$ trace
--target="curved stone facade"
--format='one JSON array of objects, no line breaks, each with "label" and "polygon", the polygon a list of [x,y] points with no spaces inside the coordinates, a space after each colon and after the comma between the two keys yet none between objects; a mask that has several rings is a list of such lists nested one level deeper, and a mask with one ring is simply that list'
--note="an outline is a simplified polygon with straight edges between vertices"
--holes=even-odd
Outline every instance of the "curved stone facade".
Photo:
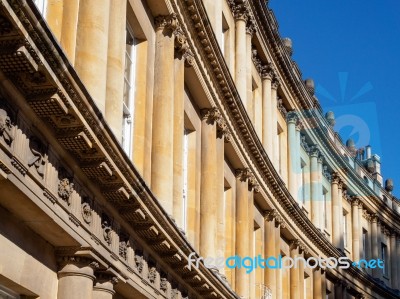
[{"label": "curved stone facade", "polygon": [[[314,80],[304,78],[291,56],[294,49],[291,40],[279,37],[277,21],[265,1],[225,0],[49,0],[45,1],[1,0],[0,13],[0,192],[0,290],[12,298],[186,298],[275,298],[279,299],[340,298],[400,298],[400,202],[392,194],[393,180],[382,181],[379,156],[371,154],[371,148],[357,149],[351,140],[344,144],[334,128],[334,112],[324,114],[314,93]],[[308,264],[300,261],[296,267],[249,267],[256,257],[314,261]],[[219,267],[218,257],[229,259],[231,267]],[[371,260],[377,263],[375,267],[364,266]],[[350,267],[339,267],[335,261],[341,261]],[[240,257],[248,262],[238,267]],[[329,260],[329,266],[317,260]],[[352,263],[362,261],[360,267]]]}]

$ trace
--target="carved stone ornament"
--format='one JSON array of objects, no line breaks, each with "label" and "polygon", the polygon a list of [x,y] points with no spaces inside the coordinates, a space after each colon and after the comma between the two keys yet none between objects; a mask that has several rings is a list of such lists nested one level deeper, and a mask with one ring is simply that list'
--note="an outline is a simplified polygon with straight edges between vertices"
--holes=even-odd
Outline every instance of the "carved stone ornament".
[{"label": "carved stone ornament", "polygon": [[202,119],[206,121],[209,124],[213,124],[218,121],[221,117],[221,113],[219,112],[218,108],[214,107],[210,108],[201,109],[201,113]]},{"label": "carved stone ornament", "polygon": [[68,203],[69,206],[70,204],[70,198],[73,191],[74,184],[67,178],[66,178],[59,180],[58,189],[58,194],[61,198],[62,199]]},{"label": "carved stone ornament", "polygon": [[157,271],[156,267],[151,267],[149,270],[148,277],[149,281],[154,284],[156,280],[157,276]]},{"label": "carved stone ornament", "polygon": [[124,260],[128,260],[127,259],[128,248],[130,247],[129,239],[129,237],[127,234],[123,233],[122,232],[120,236],[119,249],[119,254]]},{"label": "carved stone ornament", "polygon": [[167,278],[161,278],[160,281],[160,289],[164,292],[166,292],[168,289],[168,282]]},{"label": "carved stone ornament", "polygon": [[175,31],[176,30],[178,26],[178,22],[177,17],[175,13],[173,13],[171,14],[166,16],[160,15],[161,16],[156,16],[154,20],[155,26],[156,29],[160,29],[165,30],[165,33],[171,33]]},{"label": "carved stone ornament", "polygon": [[106,241],[108,245],[111,245],[112,241],[112,230],[110,221],[107,219],[103,219],[102,223],[103,237],[105,241]]},{"label": "carved stone ornament", "polygon": [[143,271],[144,265],[144,260],[143,256],[142,256],[138,254],[136,254],[135,257],[135,261],[136,267],[139,273],[141,273]]},{"label": "carved stone ornament", "polygon": [[34,166],[38,174],[43,177],[44,175],[44,166],[46,162],[44,155],[44,147],[40,140],[36,137],[32,137],[30,140],[29,147],[31,151],[31,155],[28,161],[28,165],[29,167]]},{"label": "carved stone ornament", "polygon": [[87,202],[83,202],[81,206],[81,212],[83,220],[88,224],[90,224],[92,221],[92,210],[90,204]]},{"label": "carved stone ornament", "polygon": [[0,136],[2,136],[5,142],[9,145],[11,144],[13,140],[12,131],[13,125],[12,125],[10,117],[8,115],[7,111],[3,109],[0,109]]}]

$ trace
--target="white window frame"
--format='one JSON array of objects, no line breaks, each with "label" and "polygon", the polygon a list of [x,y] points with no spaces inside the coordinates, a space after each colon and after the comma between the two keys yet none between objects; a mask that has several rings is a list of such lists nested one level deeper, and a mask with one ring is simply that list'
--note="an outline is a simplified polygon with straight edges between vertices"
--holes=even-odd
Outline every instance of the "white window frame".
[{"label": "white window frame", "polygon": [[129,24],[127,24],[126,35],[127,35],[125,55],[124,78],[124,86],[123,109],[123,116],[122,139],[121,145],[129,158],[132,158],[133,140],[134,111],[135,109],[135,90],[136,68],[136,57],[135,40],[132,29]]}]

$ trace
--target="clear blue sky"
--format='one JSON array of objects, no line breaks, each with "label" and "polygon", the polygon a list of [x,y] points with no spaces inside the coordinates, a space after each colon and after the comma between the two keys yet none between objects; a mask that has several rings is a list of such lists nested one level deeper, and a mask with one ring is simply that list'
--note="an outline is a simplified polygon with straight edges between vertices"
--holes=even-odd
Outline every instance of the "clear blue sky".
[{"label": "clear blue sky", "polygon": [[325,112],[329,110],[334,111],[337,121],[335,128],[340,134],[344,142],[351,136],[355,141],[358,148],[370,144],[373,152],[381,157],[383,178],[394,178],[395,189],[393,194],[400,198],[400,45],[400,0],[364,0],[341,0],[337,1],[319,0],[270,0],[269,7],[273,9],[278,22],[281,37],[290,37],[293,42],[293,58],[298,64],[305,79],[310,77],[315,80],[316,94]]}]

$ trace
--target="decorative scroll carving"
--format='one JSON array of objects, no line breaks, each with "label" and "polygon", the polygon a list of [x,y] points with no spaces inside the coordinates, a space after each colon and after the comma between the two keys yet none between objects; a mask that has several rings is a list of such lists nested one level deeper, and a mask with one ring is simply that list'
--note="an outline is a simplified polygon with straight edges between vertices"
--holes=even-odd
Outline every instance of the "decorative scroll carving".
[{"label": "decorative scroll carving", "polygon": [[156,267],[152,266],[154,267],[150,267],[148,274],[148,278],[150,282],[154,284],[156,280],[157,276],[157,271]]},{"label": "decorative scroll carving", "polygon": [[283,104],[283,100],[282,98],[278,98],[277,105],[277,107],[280,112],[284,118],[287,118],[287,115],[288,113],[286,109]]},{"label": "decorative scroll carving", "polygon": [[12,142],[14,138],[13,139],[12,132],[13,126],[10,118],[6,110],[2,109],[0,109],[0,136],[2,136],[5,142],[9,145],[11,145]]},{"label": "decorative scroll carving", "polygon": [[253,17],[251,16],[249,16],[246,24],[246,33],[252,36],[253,36],[257,29],[256,28],[255,22]]},{"label": "decorative scroll carving", "polygon": [[190,49],[190,47],[187,41],[187,38],[181,27],[180,28],[179,24],[174,32],[175,38],[175,47],[176,53],[180,58],[184,59],[186,67],[190,67],[194,65],[194,55]]},{"label": "decorative scroll carving", "polygon": [[255,177],[254,174],[251,174],[249,178],[249,190],[253,190],[255,193],[259,193],[260,191],[260,186]]},{"label": "decorative scroll carving", "polygon": [[278,76],[275,74],[275,76],[272,82],[272,86],[271,84],[272,89],[273,89],[277,90],[280,84],[280,80]]},{"label": "decorative scroll carving", "polygon": [[125,260],[127,260],[127,255],[128,249],[130,246],[129,239],[129,235],[126,234],[126,233],[122,233],[120,234],[119,249],[119,255]]},{"label": "decorative scroll carving", "polygon": [[319,157],[321,153],[319,147],[316,145],[312,145],[310,149],[310,153],[311,157],[317,157],[317,158]]},{"label": "decorative scroll carving", "polygon": [[297,123],[299,119],[298,115],[297,115],[296,111],[289,111],[287,114],[286,119],[289,125],[291,123],[297,124]]},{"label": "decorative scroll carving", "polygon": [[241,169],[237,169],[235,170],[235,174],[238,179],[243,182],[250,178],[252,175],[252,174],[249,168],[245,168]]},{"label": "decorative scroll carving", "polygon": [[311,149],[311,148],[308,144],[306,140],[306,136],[302,134],[301,137],[301,145],[306,152],[309,153]]},{"label": "decorative scroll carving", "polygon": [[209,124],[213,124],[219,120],[222,117],[220,112],[219,112],[218,108],[214,107],[210,108],[201,109],[201,115],[203,120],[207,120],[205,121]]},{"label": "decorative scroll carving", "polygon": [[248,8],[245,3],[237,3],[234,1],[228,1],[229,6],[230,4],[231,10],[236,21],[237,20],[244,20],[246,23],[249,17],[249,12]]},{"label": "decorative scroll carving", "polygon": [[135,261],[136,267],[139,273],[143,273],[142,272],[144,268],[144,262],[145,264],[144,258],[140,253],[136,253],[135,256]]},{"label": "decorative scroll carving", "polygon": [[329,181],[331,181],[332,177],[332,176],[329,170],[328,171],[328,167],[327,165],[323,165],[322,172],[323,176]]},{"label": "decorative scroll carving", "polygon": [[231,132],[230,131],[225,120],[221,115],[217,120],[217,137],[220,138],[225,138],[225,142],[231,142],[232,138]]},{"label": "decorative scroll carving", "polygon": [[160,279],[160,290],[163,290],[161,291],[166,292],[168,289],[168,282],[167,278],[164,278],[164,277]]},{"label": "decorative scroll carving", "polygon": [[58,186],[58,194],[61,198],[62,199],[68,203],[69,206],[70,204],[70,198],[73,191],[74,184],[72,182],[71,183],[69,178],[64,178],[60,180]]},{"label": "decorative scroll carving", "polygon": [[43,177],[44,175],[44,166],[46,162],[44,155],[44,147],[41,141],[37,138],[33,136],[30,140],[29,145],[29,147],[31,151],[31,156],[28,160],[28,165],[29,167],[34,166],[38,174]]}]

